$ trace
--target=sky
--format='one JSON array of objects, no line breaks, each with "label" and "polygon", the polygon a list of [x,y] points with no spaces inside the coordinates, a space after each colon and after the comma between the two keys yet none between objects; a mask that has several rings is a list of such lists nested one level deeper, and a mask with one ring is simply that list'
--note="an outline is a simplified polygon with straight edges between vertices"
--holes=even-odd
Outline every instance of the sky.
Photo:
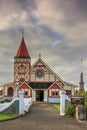
[{"label": "sky", "polygon": [[[83,72],[84,74],[84,84],[86,90],[87,88],[87,0],[0,0],[0,85],[2,85],[10,82],[14,80],[14,57],[16,54],[20,44],[22,36],[22,32],[21,31],[23,28],[24,32],[24,36],[27,48],[31,57],[31,64],[33,64],[38,58],[39,52],[41,55],[42,60],[46,62],[54,72],[65,81],[78,85],[79,85],[80,79],[80,73]],[[81,59],[83,59],[82,65],[81,63]]]}]

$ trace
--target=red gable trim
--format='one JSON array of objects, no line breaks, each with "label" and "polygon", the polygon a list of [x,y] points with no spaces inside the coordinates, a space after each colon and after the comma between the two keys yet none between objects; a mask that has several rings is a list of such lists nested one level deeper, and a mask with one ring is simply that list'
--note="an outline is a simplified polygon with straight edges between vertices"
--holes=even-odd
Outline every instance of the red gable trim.
[{"label": "red gable trim", "polygon": [[16,57],[21,58],[30,58],[30,56],[27,49],[24,39],[24,37],[22,37],[22,39],[21,43],[17,52]]},{"label": "red gable trim", "polygon": [[66,85],[62,79],[49,67],[40,57],[31,67],[31,69],[32,71],[34,67],[37,67],[38,63],[42,63],[40,64],[43,65],[45,67],[47,67],[45,68],[49,70],[49,72],[50,72],[54,75],[56,79],[60,80],[64,86]]},{"label": "red gable trim", "polygon": [[25,84],[24,84],[18,89],[29,89],[29,87]]},{"label": "red gable trim", "polygon": [[19,87],[18,89],[33,89],[25,82],[23,82]]},{"label": "red gable trim", "polygon": [[48,89],[62,89],[55,81]]}]

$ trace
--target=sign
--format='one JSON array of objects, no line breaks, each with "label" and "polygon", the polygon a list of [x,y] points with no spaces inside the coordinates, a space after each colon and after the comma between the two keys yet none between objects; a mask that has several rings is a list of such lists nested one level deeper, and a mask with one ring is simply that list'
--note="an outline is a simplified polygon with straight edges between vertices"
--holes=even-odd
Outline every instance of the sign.
[{"label": "sign", "polygon": [[71,104],[82,105],[84,105],[84,97],[72,97],[71,100]]}]

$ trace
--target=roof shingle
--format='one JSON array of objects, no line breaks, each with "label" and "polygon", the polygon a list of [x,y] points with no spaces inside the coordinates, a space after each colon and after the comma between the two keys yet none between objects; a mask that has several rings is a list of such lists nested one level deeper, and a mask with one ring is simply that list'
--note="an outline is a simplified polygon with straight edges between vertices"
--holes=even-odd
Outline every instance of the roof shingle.
[{"label": "roof shingle", "polygon": [[30,58],[30,56],[27,49],[24,39],[24,37],[22,37],[22,41],[21,42],[18,50],[16,56],[18,58]]}]

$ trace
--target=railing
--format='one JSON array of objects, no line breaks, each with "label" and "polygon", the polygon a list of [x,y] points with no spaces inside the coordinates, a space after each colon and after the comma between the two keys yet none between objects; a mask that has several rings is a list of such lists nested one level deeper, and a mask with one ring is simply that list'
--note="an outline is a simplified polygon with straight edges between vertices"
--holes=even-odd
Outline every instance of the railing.
[{"label": "railing", "polygon": [[[7,102],[3,103],[0,103],[0,112],[2,112],[8,108],[17,100],[19,100],[20,103],[20,98],[14,98],[11,102],[5,103]],[[24,113],[29,111],[30,106],[32,105],[32,98],[24,98],[24,102],[23,100],[24,104],[23,106],[24,106],[23,110],[24,108]],[[18,107],[19,107],[19,106],[18,105]],[[14,113],[13,112],[13,114],[14,114]]]}]

